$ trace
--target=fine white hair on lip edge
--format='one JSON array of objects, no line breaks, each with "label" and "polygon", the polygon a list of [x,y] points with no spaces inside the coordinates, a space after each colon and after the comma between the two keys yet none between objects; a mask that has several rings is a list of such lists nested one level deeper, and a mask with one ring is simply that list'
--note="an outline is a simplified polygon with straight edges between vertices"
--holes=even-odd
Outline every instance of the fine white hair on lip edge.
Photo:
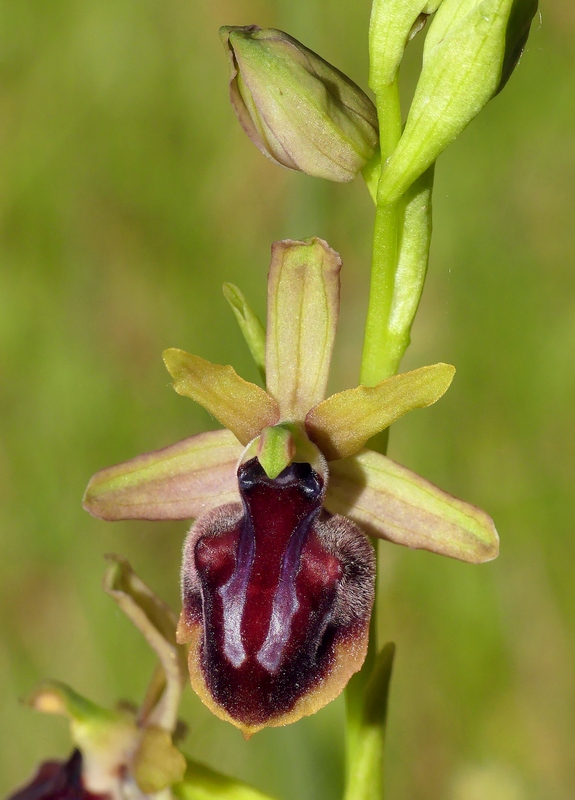
[{"label": "fine white hair on lip edge", "polygon": [[375,595],[375,575],[376,567],[374,550],[367,536],[355,523],[341,515],[334,515],[325,520],[320,519],[316,524],[315,529],[326,551],[338,558],[343,566],[343,575],[339,583],[332,615],[332,622],[337,626],[347,626],[370,617]]}]

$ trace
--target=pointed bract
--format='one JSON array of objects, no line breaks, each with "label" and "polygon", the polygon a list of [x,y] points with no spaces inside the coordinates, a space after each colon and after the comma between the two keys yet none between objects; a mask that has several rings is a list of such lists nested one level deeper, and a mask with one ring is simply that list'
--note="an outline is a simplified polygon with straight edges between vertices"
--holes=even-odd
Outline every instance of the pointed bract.
[{"label": "pointed bract", "polygon": [[358,452],[370,438],[386,428],[410,410],[427,407],[437,401],[447,390],[454,376],[455,368],[446,364],[440,363],[390,377],[373,387],[361,386],[333,395],[312,409],[308,414],[305,421],[307,433],[324,454],[329,461],[345,458]]},{"label": "pointed bract", "polygon": [[110,521],[125,519],[163,520],[192,519],[223,503],[238,500],[238,494],[235,468],[244,448],[229,430],[217,430],[196,435],[168,447],[136,457],[128,461],[99,471],[90,480],[84,499],[84,508],[94,516]]},{"label": "pointed bract", "polygon": [[504,88],[520,59],[528,39],[532,22],[538,8],[538,0],[514,0],[507,27],[505,52],[499,86],[496,93],[500,92]]},{"label": "pointed bract", "polygon": [[490,517],[480,509],[453,497],[421,477],[384,456],[369,450],[365,450],[353,457],[330,465],[330,482],[326,498],[326,507],[334,513],[344,514],[361,526],[371,536],[385,539],[415,549],[423,549],[471,563],[484,563],[497,557],[499,544],[496,530]]},{"label": "pointed bract", "polygon": [[434,178],[434,164],[407,190],[404,200],[405,204],[404,219],[396,271],[394,278],[393,294],[389,316],[387,346],[390,353],[391,363],[399,364],[410,342],[411,328],[418,308],[426,277],[432,229],[432,194]]},{"label": "pointed bract", "polygon": [[322,400],[325,394],[339,310],[339,277],[341,262],[339,255],[323,240],[315,238],[303,241],[286,240],[274,244],[268,282],[268,311],[266,357],[267,389],[278,402],[283,420],[303,420],[310,408]]}]

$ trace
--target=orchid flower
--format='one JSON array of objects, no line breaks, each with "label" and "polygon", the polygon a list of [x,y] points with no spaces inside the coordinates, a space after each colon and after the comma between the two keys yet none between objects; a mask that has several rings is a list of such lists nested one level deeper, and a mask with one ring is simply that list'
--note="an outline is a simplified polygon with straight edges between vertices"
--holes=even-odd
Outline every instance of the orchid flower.
[{"label": "orchid flower", "polygon": [[185,673],[185,654],[175,641],[174,633],[175,615],[132,570],[128,562],[117,556],[109,556],[103,588],[144,636],[156,654],[159,661],[142,706],[137,710],[125,703],[113,710],[102,708],[59,681],[46,681],[36,688],[26,702],[37,711],[65,716],[70,721],[71,737],[76,748],[67,762],[44,762],[31,783],[16,793],[10,800],[123,800],[128,796],[136,800],[143,800],[150,795],[167,800],[171,798],[169,787],[182,781],[186,770],[186,760],[171,741],[177,730],[177,714]]},{"label": "orchid flower", "polygon": [[190,644],[188,662],[192,687],[215,714],[237,726],[247,737],[264,726],[282,725],[314,712],[337,696],[364,661],[374,592],[375,559],[369,536],[475,563],[489,561],[497,556],[498,539],[492,520],[481,510],[451,496],[379,452],[364,447],[370,439],[411,409],[426,407],[439,399],[451,384],[455,369],[441,363],[391,377],[374,386],[357,386],[324,399],[339,310],[340,257],[323,240],[315,239],[274,243],[268,283],[267,336],[248,306],[234,288],[235,310],[252,351],[265,369],[267,391],[242,379],[231,366],[216,365],[178,349],[168,349],[163,356],[177,392],[200,403],[224,426],[98,472],[90,481],[83,504],[90,513],[105,520],[139,519],[160,520],[196,519],[186,539],[182,572],[183,606],[177,630],[178,642]]},{"label": "orchid flower", "polygon": [[67,761],[43,761],[32,779],[10,796],[8,800],[163,800],[217,799],[224,796],[230,800],[272,800],[268,796],[240,781],[228,777],[184,756],[177,746],[186,731],[177,714],[182,689],[185,683],[186,659],[184,648],[175,642],[176,615],[139,577],[125,559],[111,554],[103,585],[104,590],[142,634],[159,659],[140,708],[124,702],[112,710],[101,707],[59,681],[46,681],[39,685],[26,700],[27,706],[44,713],[61,715],[68,718],[74,749]]}]

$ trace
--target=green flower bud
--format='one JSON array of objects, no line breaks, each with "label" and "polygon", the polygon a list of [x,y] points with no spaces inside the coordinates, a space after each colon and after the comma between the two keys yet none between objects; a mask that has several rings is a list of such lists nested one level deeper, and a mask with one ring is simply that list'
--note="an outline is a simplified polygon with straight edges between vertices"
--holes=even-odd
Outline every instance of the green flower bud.
[{"label": "green flower bud", "polygon": [[231,64],[230,98],[241,125],[258,149],[276,163],[314,176],[341,182],[350,182],[373,156],[378,142],[377,110],[364,92],[346,76],[286,33],[273,29],[261,29],[256,26],[226,27],[219,30]]},{"label": "green flower bud", "polygon": [[537,8],[537,0],[443,0],[429,29],[425,43],[422,70],[402,137],[386,168],[379,187],[380,197],[394,202],[432,164],[441,153],[504,85],[516,64],[527,39],[531,22]]}]

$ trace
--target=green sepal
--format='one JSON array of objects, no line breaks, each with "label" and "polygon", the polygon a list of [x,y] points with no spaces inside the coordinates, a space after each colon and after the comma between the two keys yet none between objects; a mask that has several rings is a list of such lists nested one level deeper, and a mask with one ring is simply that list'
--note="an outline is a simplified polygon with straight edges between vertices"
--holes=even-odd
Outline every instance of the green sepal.
[{"label": "green sepal", "polygon": [[230,365],[218,365],[176,348],[169,348],[163,352],[164,364],[174,379],[173,386],[177,393],[195,400],[235,435],[242,444],[247,445],[267,425],[272,425],[279,421],[279,409],[276,401],[260,387],[241,378]]},{"label": "green sepal", "polygon": [[371,536],[388,540],[413,549],[423,549],[470,563],[483,563],[498,557],[499,539],[492,519],[482,510],[443,491],[420,476],[379,453],[366,449],[356,455],[330,464],[330,479],[325,502],[328,511],[347,516]]},{"label": "green sepal", "polygon": [[94,516],[106,520],[136,519],[159,520],[193,519],[222,504],[239,500],[235,470],[243,449],[235,436],[229,430],[221,429],[196,435],[170,446],[138,456],[128,461],[99,471],[90,479],[83,502],[84,508]]},{"label": "green sepal", "polygon": [[386,730],[389,690],[396,645],[390,642],[376,655],[368,679],[349,686],[346,695],[348,725],[347,732],[347,765],[346,788],[343,800],[379,800],[383,795],[383,756]]},{"label": "green sepal", "polygon": [[318,238],[305,240],[284,240],[273,244],[268,283],[268,309],[266,355],[267,390],[278,402],[282,420],[303,421],[307,412],[325,397],[339,311],[341,258],[325,241]]}]

